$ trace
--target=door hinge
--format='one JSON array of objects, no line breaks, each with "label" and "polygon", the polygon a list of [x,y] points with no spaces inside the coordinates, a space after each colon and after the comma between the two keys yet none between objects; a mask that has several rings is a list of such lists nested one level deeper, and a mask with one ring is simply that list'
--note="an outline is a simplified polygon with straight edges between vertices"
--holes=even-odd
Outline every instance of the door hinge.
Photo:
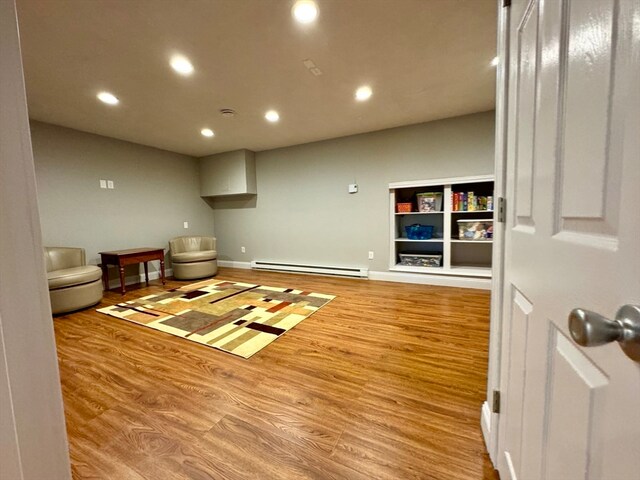
[{"label": "door hinge", "polygon": [[501,398],[500,391],[498,390],[493,390],[492,405],[492,413],[500,414],[500,404]]},{"label": "door hinge", "polygon": [[503,224],[506,220],[506,201],[504,197],[498,197],[497,201],[497,221]]},{"label": "door hinge", "polygon": [[503,0],[503,4],[502,5],[503,7],[507,7],[511,6],[511,0]]}]

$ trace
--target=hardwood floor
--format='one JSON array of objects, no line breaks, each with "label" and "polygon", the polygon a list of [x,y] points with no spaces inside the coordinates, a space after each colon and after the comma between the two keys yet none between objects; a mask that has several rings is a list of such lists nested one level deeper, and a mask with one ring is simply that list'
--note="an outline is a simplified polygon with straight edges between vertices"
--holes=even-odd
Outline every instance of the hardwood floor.
[{"label": "hardwood floor", "polygon": [[[484,291],[221,268],[217,278],[317,291],[337,295],[336,299],[248,360],[96,312],[94,308],[54,319],[73,473],[76,479],[299,479],[497,479],[484,448],[480,428],[480,408],[485,395],[489,320],[489,293]],[[128,290],[125,300],[163,290],[158,280],[149,287]],[[106,292],[101,306],[118,303],[124,298],[117,292]],[[188,282],[167,281],[166,290]]]}]

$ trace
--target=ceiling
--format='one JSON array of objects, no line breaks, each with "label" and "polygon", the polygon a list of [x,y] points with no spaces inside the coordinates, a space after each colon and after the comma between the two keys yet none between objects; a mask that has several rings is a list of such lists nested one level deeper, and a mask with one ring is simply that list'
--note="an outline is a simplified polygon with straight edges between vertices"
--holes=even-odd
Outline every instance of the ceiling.
[{"label": "ceiling", "polygon": [[[496,0],[317,0],[319,15],[316,23],[304,26],[292,20],[290,0],[17,0],[30,118],[198,157],[243,148],[258,151],[494,109],[495,69],[489,64],[495,55],[497,11]],[[196,70],[190,77],[179,76],[169,67],[169,58],[176,53],[189,57]],[[116,107],[103,104],[95,96],[102,89],[114,93],[121,101]],[[357,86],[370,85],[374,95],[366,102],[354,101]],[[272,125],[263,118],[269,108],[279,111],[280,121]],[[314,77],[302,62],[310,58],[323,73]],[[238,114],[230,119],[220,116],[219,109],[232,107]],[[205,138],[199,132],[205,126],[215,131],[215,138]]]}]

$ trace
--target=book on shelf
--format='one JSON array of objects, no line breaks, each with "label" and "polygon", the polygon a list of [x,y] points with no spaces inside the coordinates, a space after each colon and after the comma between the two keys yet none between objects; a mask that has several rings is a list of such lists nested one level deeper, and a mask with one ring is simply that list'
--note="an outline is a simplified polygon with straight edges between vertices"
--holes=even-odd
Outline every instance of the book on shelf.
[{"label": "book on shelf", "polygon": [[451,192],[451,199],[452,211],[456,212],[461,211],[467,212],[468,211],[493,211],[493,196],[476,195],[472,190],[468,192]]}]

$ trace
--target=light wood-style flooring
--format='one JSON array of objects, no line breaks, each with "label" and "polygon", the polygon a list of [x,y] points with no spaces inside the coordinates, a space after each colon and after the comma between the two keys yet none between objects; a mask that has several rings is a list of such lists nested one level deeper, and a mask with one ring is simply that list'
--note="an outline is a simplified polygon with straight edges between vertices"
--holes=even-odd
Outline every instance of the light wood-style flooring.
[{"label": "light wood-style flooring", "polygon": [[[484,448],[480,427],[480,408],[485,396],[489,322],[489,293],[485,291],[221,268],[217,278],[335,294],[337,298],[248,360],[96,312],[93,308],[54,319],[73,473],[76,479],[150,480],[175,479],[413,479],[472,480],[497,478]],[[131,299],[163,290],[156,280],[148,287],[130,288],[124,299]],[[106,292],[101,307],[124,300],[120,293]],[[190,282],[168,281],[165,290]]]}]

